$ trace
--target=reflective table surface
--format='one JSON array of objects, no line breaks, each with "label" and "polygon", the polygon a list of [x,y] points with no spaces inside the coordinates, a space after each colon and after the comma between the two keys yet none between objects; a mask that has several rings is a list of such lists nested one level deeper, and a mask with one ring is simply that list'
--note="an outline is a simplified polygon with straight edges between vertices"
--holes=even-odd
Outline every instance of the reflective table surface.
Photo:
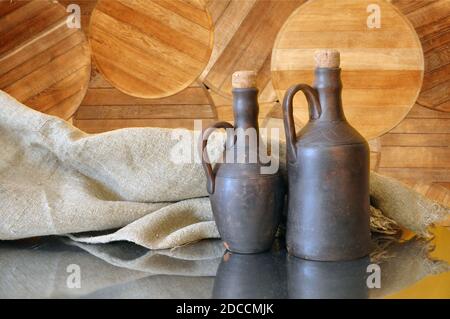
[{"label": "reflective table surface", "polygon": [[207,240],[170,250],[153,251],[125,242],[101,245],[80,244],[63,238],[50,237],[12,242],[0,242],[0,298],[301,298],[450,298],[450,228],[439,227],[433,230],[435,237],[430,241],[420,240],[407,233],[398,238],[377,236],[373,238],[374,250],[370,257],[346,262],[318,262],[304,260],[287,255],[281,240],[277,240],[270,252],[252,255],[242,255],[226,252],[219,240]]}]

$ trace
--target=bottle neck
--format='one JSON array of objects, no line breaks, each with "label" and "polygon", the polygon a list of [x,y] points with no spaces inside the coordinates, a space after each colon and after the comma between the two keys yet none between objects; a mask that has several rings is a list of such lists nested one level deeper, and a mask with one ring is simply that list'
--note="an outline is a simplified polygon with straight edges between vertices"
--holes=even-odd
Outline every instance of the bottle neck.
[{"label": "bottle neck", "polygon": [[254,88],[234,88],[232,92],[233,92],[233,102],[234,124],[235,129],[240,128],[245,129],[252,128],[256,129],[256,132],[259,133],[258,118],[259,110],[258,99],[257,101],[258,93],[258,89]]},{"label": "bottle neck", "polygon": [[342,93],[341,70],[340,68],[316,68],[315,75],[314,88],[317,90],[322,111],[319,120],[324,121],[345,121],[346,119],[343,111],[341,93]]}]

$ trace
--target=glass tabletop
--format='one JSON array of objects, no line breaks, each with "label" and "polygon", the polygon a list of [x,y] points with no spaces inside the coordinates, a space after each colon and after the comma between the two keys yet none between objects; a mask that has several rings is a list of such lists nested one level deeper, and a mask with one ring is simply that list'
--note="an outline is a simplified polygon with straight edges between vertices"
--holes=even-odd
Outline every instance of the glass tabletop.
[{"label": "glass tabletop", "polygon": [[123,242],[100,245],[83,244],[58,237],[50,237],[11,242],[0,242],[0,298],[220,298],[450,298],[450,228],[438,227],[433,230],[435,237],[430,241],[421,240],[406,232],[400,238],[373,236],[374,249],[370,256],[357,260],[341,262],[319,262],[305,260],[287,255],[283,240],[276,240],[271,251],[262,254],[244,255],[226,252],[220,240],[206,240],[168,250],[151,251],[131,243]]}]

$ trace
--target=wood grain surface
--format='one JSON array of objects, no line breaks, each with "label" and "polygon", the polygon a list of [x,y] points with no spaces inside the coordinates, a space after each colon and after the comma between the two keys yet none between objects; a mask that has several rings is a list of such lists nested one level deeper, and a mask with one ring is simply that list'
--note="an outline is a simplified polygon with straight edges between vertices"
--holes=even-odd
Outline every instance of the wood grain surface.
[{"label": "wood grain surface", "polygon": [[[344,0],[340,1],[324,0],[312,0],[297,9],[289,18],[278,35],[272,54],[272,79],[279,99],[282,99],[286,89],[296,83],[312,83],[314,65],[313,54],[316,49],[325,48],[335,48],[341,52],[341,62],[343,85],[343,101],[345,114],[350,123],[368,139],[377,137],[387,132],[397,125],[406,115],[414,104],[421,88],[424,65],[422,49],[417,35],[408,20],[392,5],[384,1],[362,0],[358,1]],[[368,13],[367,8],[370,3],[379,5],[381,12],[381,27],[369,29],[367,23]],[[299,94],[295,101],[294,112],[301,121],[306,122],[308,118],[306,100]]]},{"label": "wood grain surface", "polygon": [[271,51],[278,31],[289,16],[305,0],[209,0],[208,7],[215,24],[215,41],[211,58],[200,78],[215,93],[231,98],[231,76],[235,71],[244,70],[252,70],[258,72],[257,85],[260,90],[259,102],[263,103],[276,101],[277,98],[271,83],[270,64]]},{"label": "wood grain surface", "polygon": [[94,58],[99,69],[106,79],[123,92],[133,96],[144,98],[160,98],[169,96],[179,92],[194,82],[207,64],[212,51],[213,39],[213,28],[211,18],[202,0],[99,0],[93,12],[90,20],[89,35]]},{"label": "wood grain surface", "polygon": [[193,129],[195,119],[202,120],[204,126],[209,124],[217,118],[215,109],[205,87],[201,84],[196,82],[180,92],[172,96],[159,99],[146,99],[130,96],[113,87],[94,67],[88,91],[73,119],[73,125],[88,133],[99,133],[127,127],[150,127],[183,128]]},{"label": "wood grain surface", "polygon": [[418,104],[416,104],[406,118],[394,129],[387,134],[381,137],[382,149],[380,168],[380,172],[387,174],[406,181],[420,181],[429,183],[438,182],[450,182],[450,113],[428,109]]},{"label": "wood grain surface", "polygon": [[66,22],[68,14],[63,6],[52,1],[36,0],[34,1],[0,1],[0,89],[6,92],[28,106],[40,111],[66,119],[70,118],[78,107],[86,92],[89,80],[90,70],[90,51],[88,43],[82,31],[78,29],[68,28]]},{"label": "wood grain surface", "polygon": [[419,36],[423,48],[425,59],[425,71],[422,89],[417,102],[426,107],[442,111],[450,112],[450,1],[446,0],[394,0],[392,3],[396,5],[407,17],[411,22]]},{"label": "wood grain surface", "polygon": [[422,106],[417,103],[409,113],[405,120],[400,123],[395,129],[380,138],[382,150],[381,154],[379,172],[401,180],[422,194],[445,205],[450,208],[450,113],[430,109]]}]

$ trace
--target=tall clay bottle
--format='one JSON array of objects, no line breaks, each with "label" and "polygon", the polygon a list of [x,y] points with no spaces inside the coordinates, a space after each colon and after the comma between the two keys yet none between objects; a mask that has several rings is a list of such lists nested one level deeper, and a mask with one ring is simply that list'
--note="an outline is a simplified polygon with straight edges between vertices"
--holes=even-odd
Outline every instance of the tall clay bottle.
[{"label": "tall clay bottle", "polygon": [[[341,70],[339,66],[340,58],[339,52],[334,50],[320,50],[315,55],[316,62],[315,79],[313,87],[303,84],[294,85],[286,93],[283,103],[283,115],[286,135],[288,182],[287,248],[290,254],[307,259],[326,261],[349,260],[367,255],[370,250],[369,203],[369,151],[368,142],[346,121],[341,100],[342,83],[340,77]],[[296,136],[293,118],[293,98],[298,91],[302,91],[306,96],[309,106],[310,120]]]},{"label": "tall clay bottle", "polygon": [[[233,97],[234,127],[228,122],[218,122],[203,131],[200,151],[203,165],[207,179],[207,190],[210,195],[210,199],[214,216],[218,229],[226,248],[232,252],[243,253],[258,253],[269,249],[272,245],[282,212],[285,190],[282,179],[277,168],[274,173],[268,173],[261,169],[266,166],[260,158],[260,147],[262,147],[259,136],[258,117],[259,108],[257,99],[258,91],[256,87],[256,73],[252,71],[240,71],[233,74]],[[217,128],[227,128],[229,142],[223,154],[223,161],[212,168],[206,150],[208,136]],[[248,138],[238,138],[239,132],[248,134]]]}]

